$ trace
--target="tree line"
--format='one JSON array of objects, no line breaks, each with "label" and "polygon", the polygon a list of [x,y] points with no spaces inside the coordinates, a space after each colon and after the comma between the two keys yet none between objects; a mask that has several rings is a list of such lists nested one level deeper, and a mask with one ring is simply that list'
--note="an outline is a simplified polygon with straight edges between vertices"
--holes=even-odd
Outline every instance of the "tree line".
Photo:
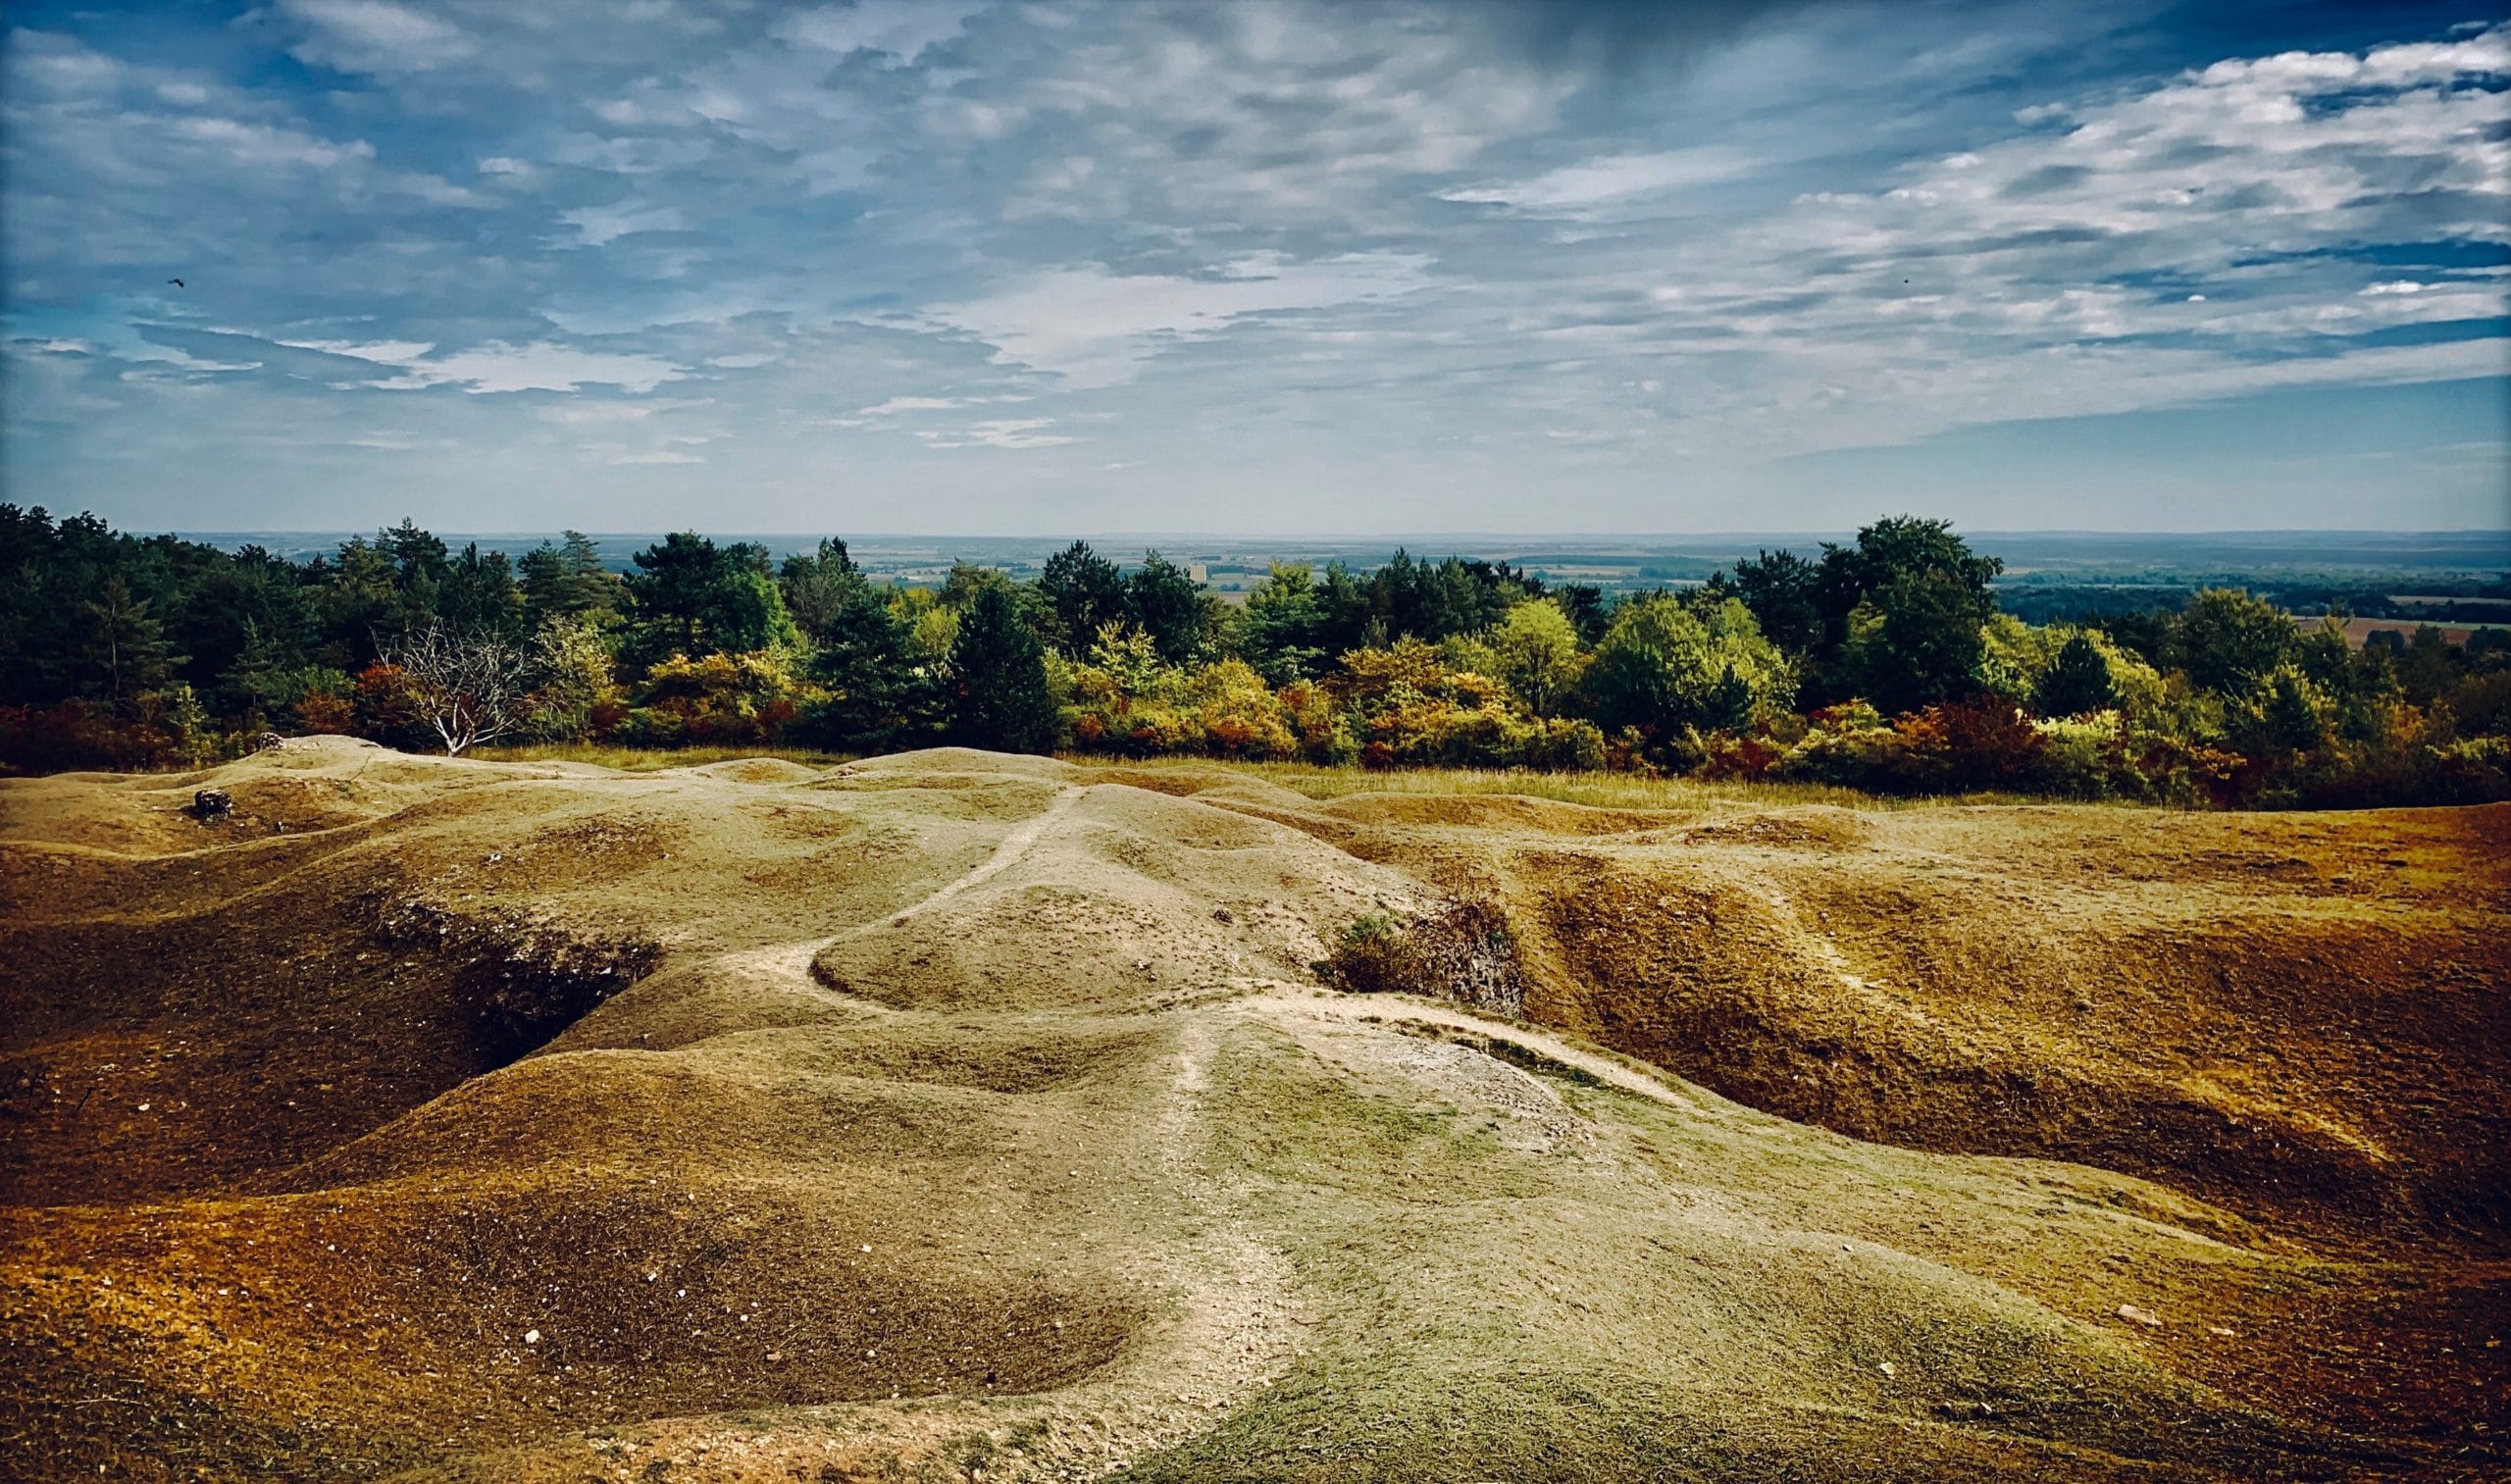
[{"label": "tree line", "polygon": [[1947,522],[1893,516],[1813,552],[1764,551],[1696,586],[1618,597],[1491,561],[1397,555],[1373,570],[1277,564],[1242,606],[1227,604],[1157,551],[1121,565],[1076,540],[1030,582],[963,562],[933,586],[874,582],[835,537],[780,560],[764,546],[673,533],[612,572],[579,532],[514,558],[447,543],[407,521],[309,561],[113,531],[102,521],[0,506],[0,767],[192,766],[247,748],[265,733],[335,732],[454,753],[490,742],[794,746],[859,754],[949,742],[1007,750],[1197,755],[1377,766],[1598,768],[1832,783],[1900,793],[1985,791],[2221,804],[2453,801],[2511,796],[2511,645],[2445,645],[2435,630],[2362,650],[2237,588],[2199,591],[2180,611],[2031,625],[1998,609],[1999,559],[1973,551]]}]

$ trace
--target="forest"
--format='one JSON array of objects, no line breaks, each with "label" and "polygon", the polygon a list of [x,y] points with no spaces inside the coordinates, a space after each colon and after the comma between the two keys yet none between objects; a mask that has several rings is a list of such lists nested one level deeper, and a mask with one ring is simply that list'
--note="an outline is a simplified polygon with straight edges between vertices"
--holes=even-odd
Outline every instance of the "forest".
[{"label": "forest", "polygon": [[673,533],[611,571],[577,532],[513,558],[449,544],[408,521],[303,562],[0,503],[0,770],[188,769],[250,750],[274,734],[348,733],[396,747],[460,753],[489,743],[779,747],[862,755],[948,742],[1012,751],[1303,760],[1331,765],[1594,770],[1835,785],[1890,794],[1995,793],[2214,806],[2344,806],[2471,802],[2511,796],[2511,635],[2482,632],[2462,647],[2432,630],[2363,647],[2236,588],[2197,591],[2178,610],[2031,624],[1998,608],[1999,558],[1975,551],[1946,521],[1891,516],[1814,551],[1767,550],[1692,586],[1614,596],[1491,561],[1396,555],[1372,570],[1277,564],[1242,604],[1226,603],[1154,550],[1123,565],[1076,540],[1029,583],[964,562],[935,586],[874,582],[834,537],[780,560],[764,545]]}]

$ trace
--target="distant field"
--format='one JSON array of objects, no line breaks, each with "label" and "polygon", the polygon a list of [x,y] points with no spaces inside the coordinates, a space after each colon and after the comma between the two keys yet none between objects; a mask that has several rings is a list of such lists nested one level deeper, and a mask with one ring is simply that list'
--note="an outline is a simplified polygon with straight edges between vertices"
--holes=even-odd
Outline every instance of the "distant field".
[{"label": "distant field", "polygon": [[[2362,648],[2372,634],[2384,631],[2397,634],[2404,640],[2411,640],[2417,630],[2423,627],[2437,628],[2446,643],[2464,646],[2478,631],[2511,629],[2511,624],[2483,624],[2449,623],[2434,625],[2422,625],[2410,620],[2366,618],[2353,618],[2344,621],[2342,625],[2348,644],[2355,649]],[[2295,624],[2305,632],[2315,631],[2324,621],[2320,618],[2295,615]]]},{"label": "distant field", "polygon": [[[2260,587],[2299,575],[2355,575],[2379,588],[2408,590],[2438,579],[2495,579],[2511,568],[2511,533],[2475,531],[2434,533],[2263,531],[2224,533],[1979,532],[1969,537],[1976,550],[2006,560],[2010,587],[2046,583],[2155,587],[2163,592],[2222,581]],[[1589,584],[1616,592],[1694,584],[1765,549],[1817,553],[1825,541],[1853,541],[1852,533],[1836,531],[1632,536],[1536,536],[1482,533],[1392,533],[1369,537],[1239,536],[1178,533],[1092,534],[1086,537],[1102,555],[1129,565],[1151,548],[1183,565],[1204,567],[1215,593],[1240,599],[1277,562],[1372,570],[1402,547],[1420,557],[1460,556],[1512,563],[1557,584]],[[1033,537],[848,535],[849,554],[877,581],[929,585],[941,582],[956,560],[997,568],[1024,581],[1037,578],[1047,560],[1074,539],[1070,534]],[[295,560],[330,554],[358,532],[192,532],[177,534],[231,550],[251,543]],[[560,533],[438,533],[456,551],[470,543],[517,557]],[[660,533],[593,533],[594,546],[611,570],[629,571],[633,553],[660,538]],[[732,533],[717,539],[756,541],[776,557],[812,550],[823,533]]]}]

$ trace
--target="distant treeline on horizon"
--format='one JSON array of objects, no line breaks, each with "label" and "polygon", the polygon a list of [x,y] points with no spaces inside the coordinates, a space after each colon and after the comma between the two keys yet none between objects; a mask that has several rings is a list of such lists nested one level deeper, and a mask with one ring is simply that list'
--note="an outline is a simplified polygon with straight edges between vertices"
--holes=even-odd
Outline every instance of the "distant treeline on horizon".
[{"label": "distant treeline on horizon", "polygon": [[1894,793],[2001,792],[2191,802],[2443,802],[2511,795],[2511,632],[2477,630],[2456,646],[2423,623],[2352,645],[2341,623],[2301,621],[2271,598],[2226,586],[2171,593],[2122,583],[2128,605],[2034,623],[2006,604],[2056,589],[1999,586],[2005,564],[1938,521],[1892,516],[1813,550],[1758,549],[1689,580],[1615,590],[1504,559],[1395,553],[1373,566],[1273,560],[1229,602],[1204,565],[1153,550],[1123,565],[1077,540],[1046,554],[1031,577],[961,559],[917,582],[881,575],[835,537],[794,553],[684,532],[647,541],[619,572],[581,532],[511,556],[402,524],[295,561],[251,543],[233,550],[0,504],[0,763],[19,768],[179,765],[231,753],[264,731],[342,732],[452,752],[496,740],[632,745],[797,746],[856,754],[949,742],[1013,750],[1202,755],[1370,765],[1597,768],[1827,783]]}]

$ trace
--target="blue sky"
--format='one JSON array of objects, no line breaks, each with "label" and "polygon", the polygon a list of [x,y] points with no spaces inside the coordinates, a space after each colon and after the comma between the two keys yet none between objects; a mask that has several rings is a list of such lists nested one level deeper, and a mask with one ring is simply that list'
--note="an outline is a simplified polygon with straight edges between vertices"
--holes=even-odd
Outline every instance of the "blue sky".
[{"label": "blue sky", "polygon": [[5,498],[148,529],[343,529],[411,515],[441,529],[920,532],[1564,533],[1834,529],[1904,507],[1984,529],[2502,528],[2511,505],[2511,25],[2474,5],[1445,3],[863,0],[820,7],[651,0],[276,0],[269,4],[13,5],[5,61]]}]

